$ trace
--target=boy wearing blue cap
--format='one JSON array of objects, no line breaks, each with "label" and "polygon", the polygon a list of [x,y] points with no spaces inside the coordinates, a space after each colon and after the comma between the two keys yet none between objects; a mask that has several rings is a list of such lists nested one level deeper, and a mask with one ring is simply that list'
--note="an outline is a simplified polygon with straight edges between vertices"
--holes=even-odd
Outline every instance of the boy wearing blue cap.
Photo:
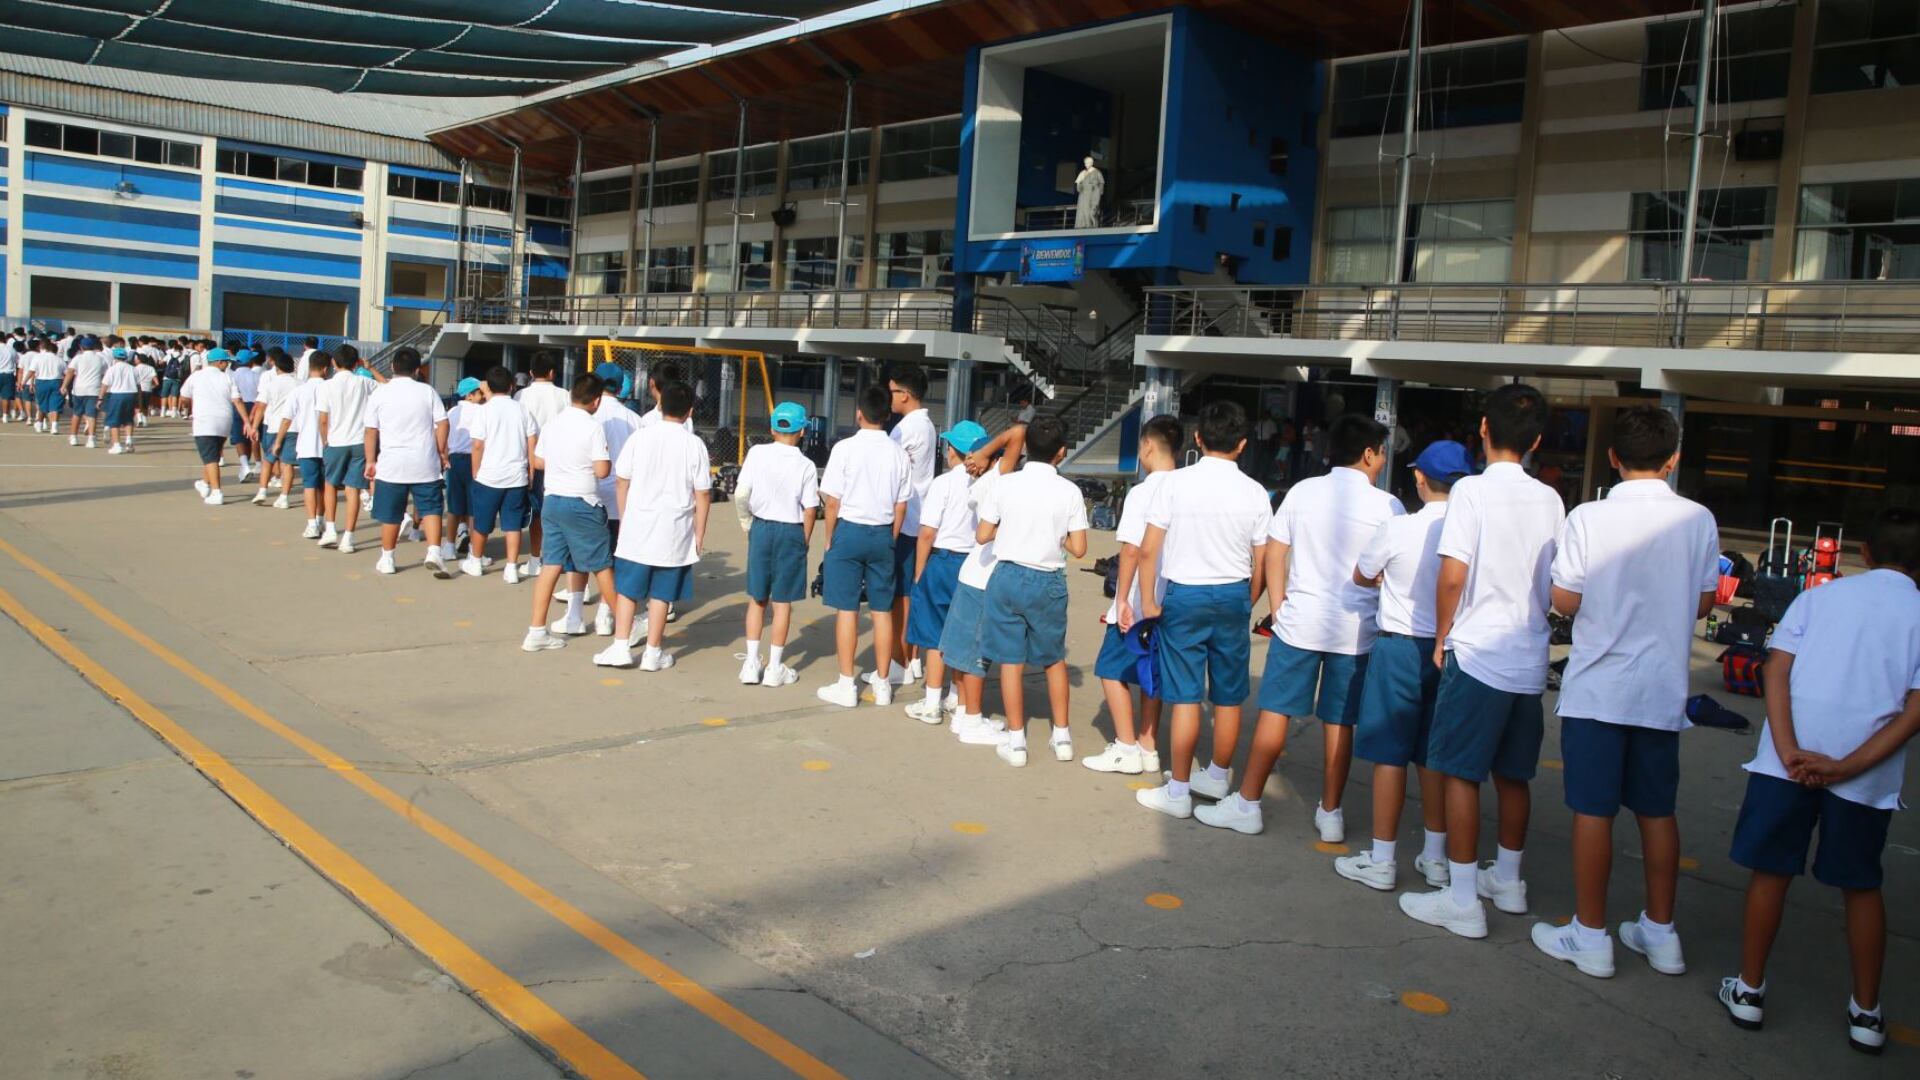
[{"label": "boy wearing blue cap", "polygon": [[840,671],[837,681],[816,691],[821,700],[851,709],[859,703],[860,692],[856,684],[857,617],[864,598],[872,617],[876,672],[884,676],[870,680],[876,705],[892,704],[893,685],[883,674],[889,671],[895,642],[891,607],[895,597],[895,549],[912,491],[906,453],[882,429],[891,413],[886,389],[870,385],[858,396],[858,432],[835,443],[819,484],[825,510],[826,554],[822,567],[824,603],[836,611],[836,649]]},{"label": "boy wearing blue cap", "polygon": [[243,484],[253,475],[253,454],[257,441],[257,433],[253,425],[253,417],[261,377],[260,364],[263,356],[254,350],[242,348],[234,356],[231,376],[239,396],[235,425],[231,437],[231,443],[239,448],[240,471],[237,478]]},{"label": "boy wearing blue cap", "polygon": [[[949,727],[950,733],[964,745],[999,745],[1004,742],[1005,722],[988,719],[984,712],[984,689],[988,663],[983,657],[983,624],[986,612],[986,591],[997,561],[993,542],[979,543],[976,524],[976,545],[961,564],[938,646],[945,675],[958,683],[959,697]],[[1016,420],[1006,431],[973,450],[967,457],[969,471],[980,470],[967,492],[967,507],[976,515],[1003,478],[1017,468],[1023,456],[1027,422]]]},{"label": "boy wearing blue cap", "polygon": [[[965,457],[989,439],[984,428],[972,421],[963,421],[939,438],[946,443],[947,469],[930,482],[920,501],[911,601],[907,611],[906,643],[920,649],[925,671],[925,700],[908,704],[906,714],[927,724],[939,724],[954,705],[942,703],[948,687],[947,672],[938,647],[963,564],[977,545],[977,516],[967,497],[973,477]],[[957,704],[957,693],[948,698]]]},{"label": "boy wearing blue cap", "polygon": [[629,667],[633,662],[631,646],[639,604],[647,607],[646,646],[638,665],[641,671],[656,672],[671,667],[675,658],[663,650],[668,604],[691,600],[694,569],[702,554],[711,500],[711,470],[707,445],[681,423],[691,411],[695,394],[687,383],[676,382],[663,387],[659,406],[667,422],[633,432],[613,466],[622,519],[614,555],[615,612],[614,641],[593,659],[596,666]]},{"label": "boy wearing blue cap", "polygon": [[191,409],[191,429],[196,450],[202,464],[203,478],[195,481],[195,489],[207,505],[223,505],[224,499],[220,484],[220,461],[234,422],[234,403],[240,399],[225,368],[231,357],[224,349],[211,349],[205,355],[205,366],[191,374],[181,387],[180,397]]},{"label": "boy wearing blue cap", "polygon": [[455,386],[455,404],[447,411],[448,433],[448,461],[445,473],[445,509],[441,534],[443,559],[451,562],[461,538],[471,531],[471,499],[474,480],[472,420],[485,399],[484,383],[479,378],[463,377]]},{"label": "boy wearing blue cap", "polygon": [[[810,540],[820,505],[817,469],[798,447],[808,422],[806,410],[795,402],[782,402],[773,409],[770,424],[774,442],[752,446],[738,475],[734,497],[748,533],[746,580],[747,609],[745,617],[746,656],[738,677],[742,684],[781,687],[797,681],[797,673],[783,662],[793,604],[807,595],[807,563]],[[760,650],[769,604],[772,608],[771,643],[763,666]]]},{"label": "boy wearing blue cap", "polygon": [[111,351],[112,360],[101,382],[104,393],[104,422],[110,442],[108,454],[117,454],[133,452],[133,433],[135,409],[139,396],[138,376],[128,350],[123,346],[116,346]]},{"label": "boy wearing blue cap", "polygon": [[[1160,772],[1156,738],[1162,710],[1161,698],[1142,691],[1137,727],[1132,688],[1140,685],[1137,657],[1126,641],[1127,631],[1122,629],[1122,608],[1127,612],[1129,625],[1142,606],[1139,592],[1140,546],[1146,534],[1147,510],[1163,481],[1178,467],[1178,455],[1186,440],[1178,418],[1161,414],[1141,426],[1138,455],[1145,476],[1126,492],[1116,532],[1119,549],[1114,603],[1103,617],[1106,629],[1095,666],[1114,729],[1114,739],[1100,753],[1082,759],[1083,766],[1091,771],[1132,775]],[[1157,573],[1153,576],[1163,593],[1165,580]]]},{"label": "boy wearing blue cap", "polygon": [[1397,879],[1397,837],[1410,763],[1420,768],[1425,830],[1422,854],[1414,860],[1414,868],[1436,889],[1447,883],[1444,783],[1440,775],[1425,767],[1427,738],[1439,682],[1439,669],[1433,664],[1436,588],[1440,562],[1438,545],[1452,483],[1472,472],[1472,459],[1458,441],[1436,441],[1423,450],[1412,466],[1416,490],[1424,505],[1418,513],[1393,517],[1381,524],[1359,557],[1351,577],[1358,586],[1379,590],[1376,640],[1364,675],[1353,742],[1355,755],[1373,762],[1373,837],[1370,849],[1334,860],[1338,875],[1384,892],[1393,889]]},{"label": "boy wearing blue cap", "polygon": [[71,416],[70,446],[78,446],[83,426],[86,434],[86,448],[95,449],[99,414],[99,397],[104,376],[110,362],[99,339],[90,335],[79,340],[79,348],[65,374],[64,389],[70,404]]},{"label": "boy wearing blue cap", "polygon": [[483,403],[463,416],[471,440],[474,481],[471,493],[470,548],[460,569],[469,576],[482,576],[488,536],[498,527],[505,535],[504,584],[516,585],[520,578],[518,561],[529,512],[530,465],[539,430],[525,408],[511,396],[514,375],[506,368],[497,365],[487,372]]},{"label": "boy wearing blue cap", "polygon": [[375,565],[378,574],[396,573],[395,551],[409,499],[418,512],[428,545],[422,564],[441,580],[453,576],[440,545],[440,519],[444,504],[443,474],[447,466],[448,416],[439,394],[414,377],[421,372],[422,360],[416,349],[400,348],[393,357],[393,376],[369,397],[364,416],[364,477],[376,482],[373,515],[380,524],[381,554]]}]

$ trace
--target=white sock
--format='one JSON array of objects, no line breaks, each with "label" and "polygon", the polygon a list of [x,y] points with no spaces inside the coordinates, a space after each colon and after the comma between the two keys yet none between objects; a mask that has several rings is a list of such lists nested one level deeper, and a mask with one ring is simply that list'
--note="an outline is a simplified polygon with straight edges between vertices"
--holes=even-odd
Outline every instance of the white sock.
[{"label": "white sock", "polygon": [[534,626],[529,626],[529,634],[543,634],[547,633],[547,627],[543,625],[538,625]]},{"label": "white sock", "polygon": [[649,661],[653,661],[657,662],[663,649],[649,645],[644,647],[643,652],[643,658]]},{"label": "white sock", "polygon": [[1189,793],[1189,783],[1170,778],[1165,785],[1165,791],[1168,797],[1174,799],[1187,797]]},{"label": "white sock", "polygon": [[596,617],[612,617],[613,612],[612,607],[609,603],[603,600],[599,603],[597,608]]},{"label": "white sock", "polygon": [[1429,830],[1424,830],[1424,840],[1423,855],[1430,862],[1444,861],[1446,857],[1446,833]]},{"label": "white sock", "polygon": [[783,659],[785,646],[777,644],[769,645],[768,654],[768,662],[769,666],[777,666],[783,663]]},{"label": "white sock", "polygon": [[1450,890],[1454,903],[1461,907],[1469,907],[1478,904],[1476,883],[1477,867],[1473,862],[1453,862],[1449,860],[1451,875]]},{"label": "white sock", "polygon": [[1577,917],[1570,923],[1575,933],[1576,940],[1582,947],[1598,947],[1606,938],[1608,933],[1603,929],[1589,928],[1579,921]]},{"label": "white sock", "polygon": [[1742,993],[1751,994],[1764,994],[1767,984],[1765,981],[1757,987],[1745,983],[1743,978],[1736,976],[1736,990]]},{"label": "white sock", "polygon": [[1007,746],[1012,749],[1026,749],[1026,733],[1025,728],[1017,731],[1010,730],[1005,733]]},{"label": "white sock", "polygon": [[746,658],[749,664],[759,665],[759,658],[761,643],[759,640],[749,640],[746,645]]},{"label": "white sock", "polygon": [[1852,1013],[1869,1017],[1878,1018],[1881,1016],[1881,1007],[1877,1006],[1869,1010],[1859,1005],[1858,1000],[1850,995],[1850,1008]]},{"label": "white sock", "polygon": [[1383,840],[1376,838],[1372,840],[1371,859],[1373,863],[1378,864],[1395,863],[1397,850],[1397,840]]},{"label": "white sock", "polygon": [[1233,792],[1226,801],[1231,804],[1231,808],[1234,812],[1244,814],[1257,813],[1259,808],[1257,801],[1248,800],[1238,792]]},{"label": "white sock", "polygon": [[1640,916],[1638,921],[1644,936],[1651,942],[1657,942],[1673,935],[1675,931],[1672,923],[1661,924],[1653,921],[1644,910]]},{"label": "white sock", "polygon": [[934,687],[928,687],[925,692],[925,703],[930,707],[938,708],[943,691],[942,687]]},{"label": "white sock", "polygon": [[1206,767],[1206,774],[1210,779],[1223,781],[1228,779],[1230,774],[1228,769],[1210,762]]},{"label": "white sock", "polygon": [[1116,739],[1115,745],[1126,752],[1136,753],[1140,750],[1136,742],[1121,742]]},{"label": "white sock", "polygon": [[1520,880],[1523,851],[1507,849],[1503,846],[1497,846],[1494,873],[1497,880],[1504,882],[1515,882]]},{"label": "white sock", "polygon": [[842,674],[836,681],[836,688],[844,689],[854,687],[855,684],[853,676]]},{"label": "white sock", "polygon": [[567,605],[565,617],[569,622],[580,620],[584,601],[584,591],[571,591],[565,594]]}]

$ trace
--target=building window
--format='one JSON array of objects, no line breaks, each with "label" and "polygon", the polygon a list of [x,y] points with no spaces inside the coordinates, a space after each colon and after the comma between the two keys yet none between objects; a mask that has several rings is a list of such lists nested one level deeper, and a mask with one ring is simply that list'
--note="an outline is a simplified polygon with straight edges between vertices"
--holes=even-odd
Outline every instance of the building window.
[{"label": "building window", "polygon": [[511,214],[512,210],[512,193],[510,189],[470,182],[467,186],[467,206],[485,209]]},{"label": "building window", "polygon": [[[1728,281],[1765,280],[1769,276],[1775,217],[1776,188],[1769,187],[1702,190],[1699,195],[1695,258],[1692,274],[1693,280]],[[1629,240],[1629,278],[1636,280],[1678,281],[1685,213],[1685,192],[1670,191],[1634,194]]]},{"label": "building window", "polygon": [[[1735,102],[1785,97],[1795,23],[1794,5],[1775,5],[1732,12],[1721,17],[1721,31],[1716,35],[1714,72],[1709,80],[1709,97],[1716,102]],[[1646,28],[1646,59],[1642,70],[1641,109],[1692,108],[1698,74],[1699,16],[1651,22]]]},{"label": "building window", "polygon": [[390,266],[389,295],[400,298],[439,300],[445,299],[450,268],[439,264],[409,262],[395,259]]},{"label": "building window", "polygon": [[[778,144],[747,147],[741,172],[742,198],[771,194],[776,190],[778,175]],[[710,155],[707,200],[712,201],[729,201],[733,198],[736,166],[736,151],[724,151]]]},{"label": "building window", "polygon": [[[835,237],[795,238],[785,240],[785,289],[792,291],[826,290],[833,287],[837,246]],[[858,279],[858,261],[856,253],[860,243],[859,237],[849,237],[849,256],[842,287],[853,288]]]},{"label": "building window", "polygon": [[563,221],[569,221],[571,217],[571,200],[562,197],[533,193],[525,195],[525,212],[527,216]]},{"label": "building window", "polygon": [[626,293],[626,252],[604,252],[581,253],[577,257],[572,291],[577,295],[608,295]]},{"label": "building window", "polygon": [[[1519,122],[1524,104],[1527,69],[1527,44],[1523,38],[1486,44],[1438,49],[1423,53],[1419,131]],[[1404,59],[1395,56],[1385,58],[1341,64],[1335,70],[1332,132],[1335,137],[1377,135],[1402,131],[1407,83]]]},{"label": "building window", "polygon": [[[660,169],[655,173],[652,188],[652,205],[657,208],[693,204],[699,200],[699,166],[695,165]],[[648,184],[644,173],[641,179],[638,205],[643,211],[648,205]]]},{"label": "building window", "polygon": [[[1509,280],[1513,234],[1513,204],[1511,200],[1417,204],[1409,209],[1410,234],[1402,281],[1425,283],[1495,283]],[[1382,207],[1358,207],[1329,210],[1325,278],[1331,283],[1376,283],[1388,281],[1392,247],[1391,209]]]},{"label": "building window", "polygon": [[738,247],[740,267],[739,283],[735,285],[734,266],[728,256],[730,245],[726,243],[705,245],[705,274],[703,292],[751,291],[766,291],[771,289],[772,277],[773,241],[753,241],[740,243]]},{"label": "building window", "polygon": [[584,216],[610,213],[624,213],[628,211],[632,188],[631,176],[626,175],[617,176],[585,181],[583,188],[581,211]]},{"label": "building window", "polygon": [[883,129],[879,178],[883,183],[958,175],[961,121],[957,116],[926,122],[896,126]]},{"label": "building window", "polygon": [[364,169],[294,157],[225,148],[216,150],[216,171],[225,174],[330,189],[361,190]]},{"label": "building window", "polygon": [[880,263],[877,269],[877,283],[880,287],[908,289],[952,287],[954,233],[950,230],[929,230],[882,234],[879,238]]},{"label": "building window", "polygon": [[689,293],[693,291],[694,281],[694,248],[690,245],[656,247],[651,250],[649,263],[646,275],[648,292],[663,293]]},{"label": "building window", "polygon": [[458,203],[459,181],[452,179],[442,180],[390,172],[388,179],[388,195],[392,197],[447,204]]},{"label": "building window", "polygon": [[1873,280],[1920,279],[1920,179],[1805,185],[1801,189],[1793,275],[1800,280]]},{"label": "building window", "polygon": [[200,168],[200,148],[198,144],[113,132],[105,132],[83,126],[31,119],[26,121],[24,136],[29,147],[193,169]]},{"label": "building window", "polygon": [[[789,143],[787,190],[791,192],[819,190],[837,192],[840,186],[839,176],[842,153],[842,134],[836,133],[826,136],[799,140]],[[857,130],[852,133],[848,150],[848,187],[866,184],[870,159],[872,134],[870,130]]]},{"label": "building window", "polygon": [[1920,7],[1911,0],[1821,0],[1817,16],[1812,92],[1821,93],[1890,88],[1920,85]]}]

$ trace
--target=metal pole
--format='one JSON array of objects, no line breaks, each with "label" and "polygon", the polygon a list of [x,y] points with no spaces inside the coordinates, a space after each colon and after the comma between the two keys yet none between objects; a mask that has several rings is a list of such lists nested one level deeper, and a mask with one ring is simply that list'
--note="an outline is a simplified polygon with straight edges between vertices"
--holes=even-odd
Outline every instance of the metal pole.
[{"label": "metal pole", "polygon": [[837,218],[835,273],[833,285],[836,307],[838,302],[838,293],[844,286],[844,270],[846,258],[846,221],[847,217],[850,158],[850,147],[854,105],[854,80],[848,77],[845,82],[845,99],[843,115],[843,137]]},{"label": "metal pole", "polygon": [[509,254],[506,285],[509,305],[520,298],[522,291],[519,281],[520,243],[520,224],[523,219],[520,214],[520,197],[522,153],[517,144],[515,148],[510,183],[509,218]]},{"label": "metal pole", "polygon": [[[464,306],[467,299],[467,225],[468,221],[466,191],[468,180],[469,161],[462,157],[459,178],[456,262],[454,288],[456,310]],[[462,321],[456,316],[455,321]]]},{"label": "metal pole", "polygon": [[[1680,427],[1683,435],[1682,443],[1684,447],[1685,397],[1679,392],[1663,389],[1660,399],[1661,408],[1670,413]],[[1679,470],[1678,466],[1666,479],[1670,488],[1677,490],[1679,485]]]},{"label": "metal pole", "polygon": [[746,100],[741,99],[738,108],[738,123],[732,204],[731,256],[732,268],[732,292],[742,291],[744,287],[744,268],[742,264],[740,248],[740,225],[742,214],[742,191],[744,179],[744,154],[747,120]]},{"label": "metal pole", "polygon": [[[576,150],[570,195],[569,235],[568,240],[568,295],[573,293],[571,282],[578,265],[580,200],[582,195],[584,163],[584,139],[576,132]],[[571,311],[578,311],[570,295],[566,301]],[[578,319],[577,313],[573,318]]]},{"label": "metal pole", "polygon": [[658,121],[653,119],[650,123],[648,150],[648,171],[646,193],[646,216],[644,224],[644,246],[640,269],[640,286],[638,291],[643,294],[648,292],[649,276],[653,238],[655,190],[655,179],[657,171]]},{"label": "metal pole", "polygon": [[1688,181],[1684,211],[1681,262],[1679,276],[1679,301],[1674,327],[1674,347],[1684,347],[1686,314],[1690,305],[1694,263],[1694,239],[1698,224],[1698,211],[1715,33],[1719,4],[1718,0],[1704,0],[1699,40],[1698,69],[1694,89],[1695,97],[1690,148]]},{"label": "metal pole", "polygon": [[[1404,285],[1413,166],[1417,145],[1424,0],[1413,0],[1408,51],[1408,81],[1403,112],[1403,137],[1398,169],[1392,252],[1387,282],[1395,287]],[[1397,379],[1382,377],[1377,380],[1375,418],[1388,428],[1385,450],[1386,463],[1375,484],[1383,490],[1391,490],[1391,479],[1394,468],[1393,430],[1397,422]],[[1394,288],[1390,300],[1387,334],[1389,341],[1398,339],[1402,289]]]}]

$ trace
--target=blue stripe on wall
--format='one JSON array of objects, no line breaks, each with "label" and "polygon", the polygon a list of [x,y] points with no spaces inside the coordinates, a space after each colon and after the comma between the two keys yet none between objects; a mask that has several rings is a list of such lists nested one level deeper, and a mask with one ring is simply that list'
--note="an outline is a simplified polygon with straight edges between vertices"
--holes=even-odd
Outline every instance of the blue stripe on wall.
[{"label": "blue stripe on wall", "polygon": [[220,149],[231,149],[330,164],[364,169],[366,162],[360,159],[312,151],[279,147],[233,139],[221,138],[217,144]]},{"label": "blue stripe on wall", "polygon": [[437,171],[390,164],[387,171],[392,174],[452,182],[456,182],[460,179],[458,173]]},{"label": "blue stripe on wall", "polygon": [[214,266],[358,280],[359,275],[359,257],[237,244],[215,243],[213,251]]},{"label": "blue stripe on wall", "polygon": [[350,229],[360,229],[354,218],[354,211],[307,205],[298,205],[252,199],[226,194],[217,194],[215,200],[216,213],[241,215]]},{"label": "blue stripe on wall", "polygon": [[274,222],[244,220],[236,218],[216,217],[216,224],[221,226],[260,231],[359,241],[363,238],[359,231],[339,231],[311,228]]},{"label": "blue stripe on wall", "polygon": [[532,220],[527,223],[529,241],[548,246],[569,247],[569,228],[565,225],[555,223]]},{"label": "blue stripe on wall", "polygon": [[420,299],[389,296],[385,302],[387,307],[418,310],[437,310],[447,305],[443,299]]},{"label": "blue stripe on wall", "polygon": [[36,182],[89,188],[99,190],[114,190],[123,180],[133,184],[138,194],[197,201],[200,197],[200,183],[197,175],[148,168],[109,160],[89,160],[28,152],[25,175],[27,179]]},{"label": "blue stripe on wall", "polygon": [[23,264],[98,273],[138,275],[187,279],[198,278],[198,255],[137,251],[29,239],[24,242]]},{"label": "blue stripe on wall", "polygon": [[99,203],[26,195],[24,202],[23,227],[28,230],[58,233],[112,240],[140,241],[194,247],[199,243],[198,216],[147,209],[128,203]]},{"label": "blue stripe on wall", "polygon": [[217,188],[221,190],[239,190],[259,192],[336,202],[357,206],[363,203],[362,197],[357,194],[301,186],[297,187],[253,181],[226,176],[217,178]]},{"label": "blue stripe on wall", "polygon": [[526,272],[529,277],[564,278],[568,277],[568,260],[547,255],[529,254],[526,261]]},{"label": "blue stripe on wall", "polygon": [[390,234],[424,237],[454,241],[457,237],[457,229],[454,224],[423,221],[389,217],[388,230]]}]

